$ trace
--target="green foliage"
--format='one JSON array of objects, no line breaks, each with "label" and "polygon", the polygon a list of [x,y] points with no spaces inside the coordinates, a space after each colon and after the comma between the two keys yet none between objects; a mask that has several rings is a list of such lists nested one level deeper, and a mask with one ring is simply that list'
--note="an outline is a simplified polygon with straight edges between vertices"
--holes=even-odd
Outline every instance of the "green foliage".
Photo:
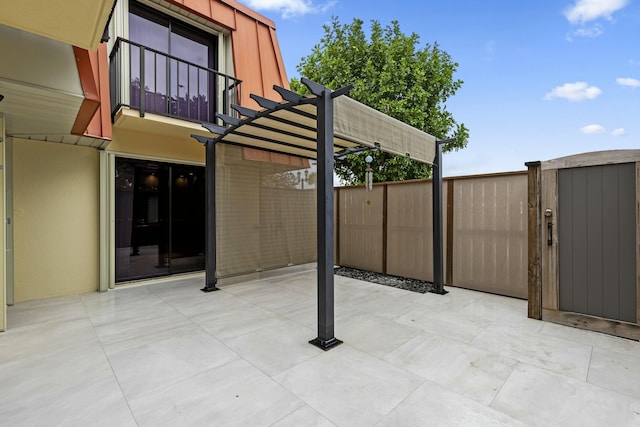
[{"label": "green foliage", "polygon": [[[448,53],[440,49],[437,43],[418,49],[419,37],[415,32],[408,36],[401,32],[398,21],[392,21],[391,25],[384,27],[377,21],[372,21],[369,39],[365,34],[362,20],[356,19],[350,24],[341,24],[336,16],[330,23],[323,26],[325,34],[309,55],[301,60],[297,68],[300,75],[333,89],[355,84],[348,96],[440,139],[456,138],[455,142],[445,145],[444,151],[458,150],[467,146],[468,130],[463,124],[458,124],[444,104],[461,86],[463,81],[453,78],[459,64],[453,62]],[[336,160],[335,171],[348,184],[363,184],[366,165],[363,158],[369,153],[373,158],[374,181],[392,181],[430,177],[430,166],[405,158],[377,151],[346,156],[343,160]],[[295,78],[290,81],[291,89],[304,94],[309,90]]]}]

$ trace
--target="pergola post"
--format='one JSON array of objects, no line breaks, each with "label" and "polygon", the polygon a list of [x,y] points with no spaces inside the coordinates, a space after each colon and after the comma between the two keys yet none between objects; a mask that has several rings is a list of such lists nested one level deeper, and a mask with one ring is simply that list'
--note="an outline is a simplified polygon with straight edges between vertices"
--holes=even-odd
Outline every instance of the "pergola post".
[{"label": "pergola post", "polygon": [[333,101],[334,93],[327,88],[305,80],[302,80],[317,97],[317,173],[318,177],[317,186],[317,296],[318,300],[317,309],[317,337],[309,342],[325,351],[343,343],[334,336],[334,191],[333,186],[334,142]]},{"label": "pergola post", "polygon": [[201,289],[204,292],[210,292],[220,290],[217,286],[216,267],[217,269],[216,248],[216,151],[216,144],[215,140],[208,138],[204,144],[206,149],[206,166],[205,170],[206,178],[206,233],[205,256],[205,287]]},{"label": "pergola post", "polygon": [[453,140],[435,140],[435,155],[432,170],[432,209],[433,219],[432,223],[433,229],[433,254],[434,286],[430,292],[442,295],[449,293],[444,288],[443,259],[443,229],[442,206],[442,145]]},{"label": "pergola post", "polygon": [[[216,117],[223,122],[224,126],[208,123],[201,124],[217,137],[209,138],[195,134],[190,135],[206,145],[207,219],[206,285],[203,291],[217,290],[216,286],[215,149],[216,142],[238,146],[317,159],[317,337],[309,342],[325,351],[343,343],[334,336],[334,197],[333,179],[334,145],[345,150],[343,154],[358,152],[364,145],[378,147],[379,143],[368,144],[362,141],[386,140],[393,147],[398,134],[404,135],[402,141],[407,143],[387,151],[397,153],[399,149],[408,156],[415,152],[419,161],[430,162],[430,144],[433,137],[352,100],[334,104],[334,99],[349,92],[353,85],[333,90],[302,77],[301,82],[306,85],[314,97],[304,96],[285,88],[273,85],[273,89],[281,95],[285,102],[275,102],[252,93],[251,98],[264,109],[259,111],[236,105],[231,106],[243,119],[218,113]],[[434,246],[438,259],[434,256],[440,293],[447,293],[442,288],[442,254],[441,147],[436,145],[438,150],[434,167],[434,204],[435,234]],[[338,124],[340,128],[338,138],[334,139],[334,106],[339,114]],[[344,123],[353,121],[370,122],[365,129],[356,126],[352,129]],[[419,143],[424,136],[429,137],[427,150]],[[308,133],[316,132],[315,148],[308,143],[314,140]],[[286,141],[280,140],[274,133],[287,135]],[[316,124],[315,130],[307,119],[314,119]],[[315,118],[312,109],[306,106],[315,106]],[[299,124],[298,117],[305,118]]]}]

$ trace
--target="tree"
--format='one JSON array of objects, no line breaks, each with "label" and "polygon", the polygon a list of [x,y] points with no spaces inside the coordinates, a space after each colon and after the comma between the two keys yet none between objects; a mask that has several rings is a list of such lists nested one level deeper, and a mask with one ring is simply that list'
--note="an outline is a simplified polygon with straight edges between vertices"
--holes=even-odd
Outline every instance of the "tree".
[{"label": "tree", "polygon": [[[437,43],[418,49],[419,36],[413,32],[410,36],[403,34],[397,21],[392,21],[391,25],[384,27],[377,21],[371,21],[370,39],[365,36],[362,19],[354,19],[351,24],[341,24],[336,16],[330,23],[323,26],[325,34],[307,57],[302,58],[297,70],[301,75],[332,89],[355,84],[348,96],[358,101],[441,139],[457,138],[455,142],[447,144],[443,151],[457,150],[465,147],[468,139],[468,130],[464,124],[458,124],[444,104],[463,84],[462,80],[453,78],[459,64],[454,62],[448,53],[440,49]],[[346,156],[343,160],[336,160],[335,171],[340,178],[350,184],[363,183],[366,165],[363,158],[369,153],[373,158],[374,181],[392,181],[430,177],[430,167],[407,158],[376,151]],[[305,94],[309,90],[295,78],[290,81],[292,90]]]}]

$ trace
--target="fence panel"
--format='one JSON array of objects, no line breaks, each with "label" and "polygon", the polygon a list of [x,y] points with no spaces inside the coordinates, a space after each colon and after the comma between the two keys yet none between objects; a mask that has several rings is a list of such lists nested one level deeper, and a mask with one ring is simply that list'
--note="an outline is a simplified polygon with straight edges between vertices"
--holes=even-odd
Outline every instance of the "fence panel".
[{"label": "fence panel", "polygon": [[454,188],[453,253],[453,283],[457,286],[527,299],[527,174],[517,175],[489,176],[456,180]]},{"label": "fence panel", "polygon": [[337,203],[339,208],[338,217],[339,224],[336,228],[340,231],[338,240],[340,265],[354,268],[383,273],[383,232],[384,186],[376,185],[370,192],[363,187],[342,188],[334,194],[341,199]]},{"label": "fence panel", "polygon": [[[446,179],[443,189],[444,264],[449,277],[445,284],[527,299],[527,174],[523,172],[451,178]],[[336,233],[339,251],[338,261],[340,265],[429,281],[433,280],[432,186],[430,181],[412,181],[414,182],[378,184],[370,193],[362,187],[343,187],[336,191],[338,201]]]},{"label": "fence panel", "polygon": [[[433,281],[433,222],[432,199],[432,181],[421,181],[388,185],[387,230],[387,273],[392,275],[415,278],[429,281]],[[446,230],[446,203],[443,203],[443,229]],[[447,185],[443,189],[443,200],[447,199]],[[443,252],[446,258],[446,241]]]}]

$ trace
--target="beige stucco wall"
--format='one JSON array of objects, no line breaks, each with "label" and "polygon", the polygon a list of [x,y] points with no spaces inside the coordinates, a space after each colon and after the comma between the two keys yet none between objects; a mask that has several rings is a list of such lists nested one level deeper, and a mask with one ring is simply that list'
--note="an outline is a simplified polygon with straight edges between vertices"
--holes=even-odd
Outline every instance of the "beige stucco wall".
[{"label": "beige stucco wall", "polygon": [[[0,250],[3,256],[0,256],[0,331],[4,331],[6,327],[6,280],[5,257],[6,249],[5,228],[4,226],[0,228]],[[0,219],[4,225],[6,220],[5,207],[5,159],[4,155],[5,149],[4,116],[0,114],[0,165],[2,165],[2,170],[0,170]]]},{"label": "beige stucco wall", "polygon": [[178,164],[180,161],[205,163],[205,149],[203,145],[192,138],[187,135],[178,134],[164,133],[165,134],[145,132],[143,127],[139,130],[129,129],[114,127],[113,132],[113,139],[106,148],[108,152],[125,153],[133,156],[154,157],[161,159],[170,159]]},{"label": "beige stucco wall", "polygon": [[15,137],[13,141],[14,202],[15,302],[98,290],[99,268],[99,155],[96,149],[19,139]]}]

